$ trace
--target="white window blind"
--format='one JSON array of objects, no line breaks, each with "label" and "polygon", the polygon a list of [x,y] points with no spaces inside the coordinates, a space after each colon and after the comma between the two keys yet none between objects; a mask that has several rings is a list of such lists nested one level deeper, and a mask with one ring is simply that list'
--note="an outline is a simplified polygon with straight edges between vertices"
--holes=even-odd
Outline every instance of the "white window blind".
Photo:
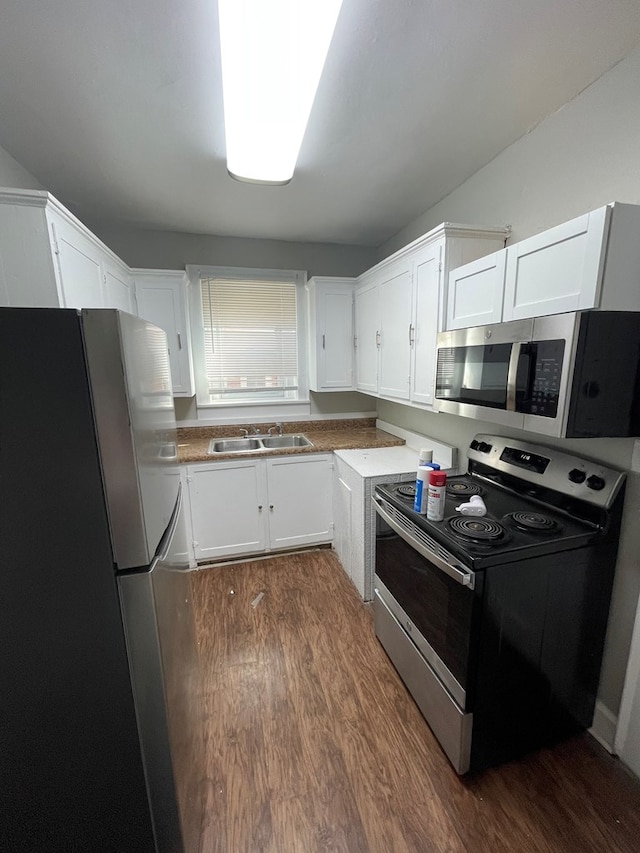
[{"label": "white window blind", "polygon": [[212,402],[216,400],[282,398],[295,397],[298,385],[297,322],[296,285],[293,281],[243,280],[212,277],[201,279],[201,293],[204,334],[204,353],[209,397]]}]

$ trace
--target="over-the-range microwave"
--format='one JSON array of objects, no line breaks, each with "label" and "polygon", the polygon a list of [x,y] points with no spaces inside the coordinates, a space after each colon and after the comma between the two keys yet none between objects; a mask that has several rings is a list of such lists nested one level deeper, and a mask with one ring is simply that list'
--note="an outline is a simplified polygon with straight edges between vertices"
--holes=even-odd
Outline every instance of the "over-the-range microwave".
[{"label": "over-the-range microwave", "polygon": [[596,311],[561,314],[439,333],[437,339],[436,408],[440,411],[559,437],[640,436],[640,312]]}]

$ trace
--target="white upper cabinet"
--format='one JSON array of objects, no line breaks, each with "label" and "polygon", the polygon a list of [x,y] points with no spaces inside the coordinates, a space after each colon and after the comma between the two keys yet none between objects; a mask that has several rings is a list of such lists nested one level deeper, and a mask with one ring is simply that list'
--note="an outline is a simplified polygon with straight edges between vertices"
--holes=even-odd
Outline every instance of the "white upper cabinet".
[{"label": "white upper cabinet", "polygon": [[77,308],[96,308],[105,307],[102,272],[102,253],[99,247],[76,227],[74,223],[56,210],[49,210],[47,215],[54,244],[54,250],[57,262],[64,307]]},{"label": "white upper cabinet", "polygon": [[359,279],[361,285],[356,292],[354,301],[355,311],[356,347],[355,351],[356,369],[356,386],[358,390],[371,394],[377,394],[378,388],[378,356],[380,336],[379,290],[375,276],[365,275]]},{"label": "white upper cabinet", "polygon": [[307,284],[309,319],[309,381],[311,391],[341,391],[354,389],[354,336],[353,305],[355,278],[313,277]]},{"label": "white upper cabinet", "polygon": [[446,329],[450,330],[499,322],[502,316],[502,310],[506,256],[503,250],[478,259],[452,271],[449,277],[446,319]]},{"label": "white upper cabinet", "polygon": [[506,271],[504,289],[503,320],[513,320],[598,307],[610,217],[610,207],[603,207],[595,211],[577,218],[506,248]]},{"label": "white upper cabinet", "polygon": [[133,293],[133,285],[130,270],[125,264],[114,257],[106,259],[103,264],[103,284],[105,299],[105,304],[128,313],[137,314],[137,309]]},{"label": "white upper cabinet", "polygon": [[404,258],[387,268],[386,274],[379,283],[379,372],[378,393],[382,396],[401,399],[410,399],[411,340],[413,332],[412,311],[412,273],[409,259]]},{"label": "white upper cabinet", "polygon": [[640,206],[613,203],[514,244],[490,257],[453,269],[449,277],[446,328],[453,329],[589,309],[639,311],[640,307]]},{"label": "white upper cabinet", "polygon": [[195,391],[188,308],[187,291],[189,282],[185,271],[138,269],[131,269],[139,317],[156,324],[166,332],[169,352],[174,396],[193,396]]},{"label": "white upper cabinet", "polygon": [[19,307],[56,307],[79,308],[114,307],[129,311],[133,308],[126,265],[48,192],[0,188],[0,298],[2,304]]},{"label": "white upper cabinet", "polygon": [[411,380],[410,399],[413,403],[431,406],[434,400],[434,381],[436,361],[436,353],[434,345],[439,325],[439,296],[441,271],[445,249],[445,239],[439,239],[427,244],[416,251],[412,258],[412,270],[413,294],[412,315],[415,319],[412,323],[410,331],[411,341]]},{"label": "white upper cabinet", "polygon": [[448,269],[502,247],[508,229],[482,229],[446,223],[396,253],[359,277],[355,300],[356,345],[356,382],[358,390],[386,398],[406,401],[421,406],[433,406],[434,390],[436,337],[444,322],[444,307],[447,297],[445,283]]}]

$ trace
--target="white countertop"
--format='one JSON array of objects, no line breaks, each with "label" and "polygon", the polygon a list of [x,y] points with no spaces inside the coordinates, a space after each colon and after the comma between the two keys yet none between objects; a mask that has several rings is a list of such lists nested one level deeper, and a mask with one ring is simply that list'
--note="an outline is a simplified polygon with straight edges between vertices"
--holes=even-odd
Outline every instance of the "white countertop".
[{"label": "white countertop", "polygon": [[407,445],[382,448],[367,448],[355,450],[335,450],[335,454],[363,477],[374,477],[415,472],[418,465],[419,449],[415,448],[428,447],[433,448],[433,461],[439,463],[445,471],[456,473],[457,449],[429,437],[406,431],[393,425],[378,421],[376,425],[380,428],[405,439]]},{"label": "white countertop", "polygon": [[418,451],[405,445],[392,447],[351,450],[334,450],[335,455],[342,459],[359,474],[363,477],[372,477],[411,472],[415,473],[418,461]]}]

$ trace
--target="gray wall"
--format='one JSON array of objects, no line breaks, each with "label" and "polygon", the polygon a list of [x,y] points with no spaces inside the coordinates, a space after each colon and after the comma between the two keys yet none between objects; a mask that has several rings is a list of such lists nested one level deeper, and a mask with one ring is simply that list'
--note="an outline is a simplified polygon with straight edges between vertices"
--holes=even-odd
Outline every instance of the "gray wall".
[{"label": "gray wall", "polygon": [[[640,47],[573,100],[495,158],[442,201],[424,213],[379,249],[381,258],[444,221],[484,224],[512,224],[513,242],[614,200],[640,204]],[[600,699],[613,715],[618,713],[640,584],[640,475],[630,472],[612,606],[600,690]],[[474,433],[485,430],[537,440],[544,444],[555,443],[533,435],[452,416],[426,413],[400,405],[378,400],[379,418],[458,446],[463,453]],[[559,445],[626,471],[630,468],[634,439],[555,441]]]},{"label": "gray wall", "polygon": [[45,188],[40,184],[36,178],[23,167],[4,149],[0,147],[0,186],[5,187],[41,190]]},{"label": "gray wall", "polygon": [[513,228],[511,243],[613,201],[640,203],[640,46],[631,54],[570,102],[500,154],[439,203],[426,211],[380,248],[380,258],[384,257],[444,221],[489,225],[510,224]]},{"label": "gray wall", "polygon": [[188,264],[254,267],[261,268],[306,270],[309,276],[356,276],[377,262],[377,251],[372,248],[332,244],[303,243],[168,232],[133,230],[88,224],[111,249],[131,266],[164,269],[182,269]]}]

